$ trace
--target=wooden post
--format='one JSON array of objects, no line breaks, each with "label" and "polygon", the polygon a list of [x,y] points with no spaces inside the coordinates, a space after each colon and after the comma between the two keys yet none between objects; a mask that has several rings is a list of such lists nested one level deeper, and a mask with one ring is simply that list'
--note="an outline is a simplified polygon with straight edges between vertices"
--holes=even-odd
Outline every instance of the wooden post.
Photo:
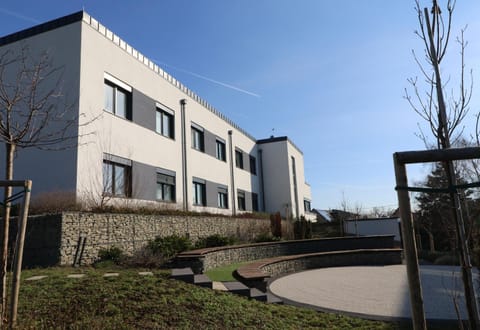
[{"label": "wooden post", "polygon": [[12,285],[11,298],[10,310],[9,327],[11,329],[15,328],[17,317],[17,312],[20,283],[21,270],[22,266],[24,245],[26,228],[27,224],[31,190],[32,184],[32,180],[26,180],[24,186],[25,193],[24,197],[24,201],[22,210],[22,214],[19,220],[14,258],[13,281]]},{"label": "wooden post", "polygon": [[[413,325],[415,330],[426,329],[426,322],[424,308],[422,291],[420,279],[417,250],[415,240],[415,235],[411,210],[409,193],[406,189],[408,185],[407,175],[405,165],[398,160],[398,154],[393,154],[394,162],[399,208],[401,223],[403,247],[406,264],[410,298]],[[403,187],[404,189],[399,189]]]}]

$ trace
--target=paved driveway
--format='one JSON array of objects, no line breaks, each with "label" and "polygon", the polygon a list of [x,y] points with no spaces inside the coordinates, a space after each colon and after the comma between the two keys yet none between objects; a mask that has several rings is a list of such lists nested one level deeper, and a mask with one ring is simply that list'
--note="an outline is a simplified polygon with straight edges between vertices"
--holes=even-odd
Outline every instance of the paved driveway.
[{"label": "paved driveway", "polygon": [[[383,320],[394,320],[410,318],[410,305],[408,291],[408,285],[405,265],[393,265],[391,266],[365,266],[325,268],[301,272],[282,277],[272,282],[269,288],[271,292],[292,304],[306,305],[316,309],[330,311],[338,311],[348,314]],[[426,314],[426,318],[432,320],[457,320],[454,301],[457,301],[463,319],[467,318],[466,314],[460,270],[458,267],[443,266],[421,266],[421,280]],[[479,284],[478,272],[475,272],[475,284],[478,290]]]}]

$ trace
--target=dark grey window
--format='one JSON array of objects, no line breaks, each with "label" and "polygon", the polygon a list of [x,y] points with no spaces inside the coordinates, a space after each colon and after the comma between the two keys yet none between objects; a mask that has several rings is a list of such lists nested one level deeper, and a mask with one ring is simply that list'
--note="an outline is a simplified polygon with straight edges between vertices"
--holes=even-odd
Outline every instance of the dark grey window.
[{"label": "dark grey window", "polygon": [[254,212],[258,212],[259,211],[258,202],[258,194],[254,193],[251,194],[252,200],[252,209]]},{"label": "dark grey window", "polygon": [[157,200],[165,201],[170,202],[174,202],[175,200],[175,177],[173,176],[168,175],[160,173],[157,173],[157,189],[156,196]]},{"label": "dark grey window", "polygon": [[218,188],[217,199],[217,204],[219,208],[222,208],[227,209],[228,207],[228,192],[226,188]]},{"label": "dark grey window", "polygon": [[131,93],[107,80],[104,80],[104,87],[105,99],[104,108],[105,110],[125,119],[132,120],[132,112],[131,114],[132,102]]},{"label": "dark grey window", "polygon": [[104,195],[110,196],[125,197],[131,197],[131,167],[126,165],[116,163],[108,160],[103,160],[103,191]]},{"label": "dark grey window", "polygon": [[257,174],[256,165],[256,158],[254,156],[250,155],[249,157],[250,167],[250,172],[255,175]]},{"label": "dark grey window", "polygon": [[225,143],[219,140],[216,140],[216,158],[223,161],[226,161],[226,150]]},{"label": "dark grey window", "polygon": [[237,197],[238,209],[242,211],[244,211],[246,209],[245,196],[245,192],[243,191],[238,190],[237,193]]},{"label": "dark grey window", "polygon": [[311,202],[307,200],[304,200],[304,208],[305,212],[311,212]]},{"label": "dark grey window", "polygon": [[174,118],[173,114],[159,108],[157,108],[156,113],[156,132],[172,139],[174,139]]},{"label": "dark grey window", "polygon": [[204,132],[197,128],[192,126],[191,128],[192,142],[192,147],[197,150],[204,152],[205,148],[204,147]]},{"label": "dark grey window", "polygon": [[243,159],[243,155],[242,151],[238,150],[235,150],[235,163],[238,168],[242,169],[244,168]]},{"label": "dark grey window", "polygon": [[193,204],[196,205],[201,206],[205,206],[206,204],[206,187],[205,183],[194,181],[193,184]]}]

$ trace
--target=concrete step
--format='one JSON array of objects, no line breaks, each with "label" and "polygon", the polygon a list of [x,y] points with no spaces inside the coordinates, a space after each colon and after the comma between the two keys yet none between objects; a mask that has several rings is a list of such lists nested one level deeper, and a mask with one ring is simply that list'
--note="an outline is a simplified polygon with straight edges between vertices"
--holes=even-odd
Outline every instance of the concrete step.
[{"label": "concrete step", "polygon": [[194,274],[191,268],[173,268],[171,272],[171,278],[189,283],[193,284],[194,282]]},{"label": "concrete step", "polygon": [[222,282],[223,284],[229,292],[246,297],[250,297],[250,288],[241,283],[236,281],[231,281],[233,282]]},{"label": "concrete step", "polygon": [[213,289],[213,284],[211,280],[206,275],[202,274],[197,274],[199,275],[194,275],[194,284],[199,286],[211,289]]},{"label": "concrete step", "polygon": [[268,293],[266,294],[267,298],[267,303],[278,304],[284,304],[284,303],[281,299],[274,295],[270,293]]},{"label": "concrete step", "polygon": [[267,294],[255,288],[251,288],[250,291],[250,298],[253,299],[264,302],[268,301],[267,300]]}]

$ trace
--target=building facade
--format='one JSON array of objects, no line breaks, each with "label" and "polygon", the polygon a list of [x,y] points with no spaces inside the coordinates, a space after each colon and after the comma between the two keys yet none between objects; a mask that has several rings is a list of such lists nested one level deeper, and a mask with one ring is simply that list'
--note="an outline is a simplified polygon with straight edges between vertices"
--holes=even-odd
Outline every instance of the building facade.
[{"label": "building facade", "polygon": [[74,148],[66,148],[58,151],[22,150],[15,162],[15,178],[29,178],[33,180],[35,194],[51,191],[74,193],[78,201],[91,202],[161,203],[167,208],[235,215],[244,212],[280,212],[284,215],[314,217],[310,212],[311,195],[310,188],[305,182],[302,152],[286,136],[257,140],[219,112],[177,80],[86,13],[82,11],[0,38],[0,52],[19,52],[25,48],[33,59],[48,54],[52,68],[61,68],[62,90],[66,103],[72,107],[76,124],[69,127],[69,133],[78,137]]}]

